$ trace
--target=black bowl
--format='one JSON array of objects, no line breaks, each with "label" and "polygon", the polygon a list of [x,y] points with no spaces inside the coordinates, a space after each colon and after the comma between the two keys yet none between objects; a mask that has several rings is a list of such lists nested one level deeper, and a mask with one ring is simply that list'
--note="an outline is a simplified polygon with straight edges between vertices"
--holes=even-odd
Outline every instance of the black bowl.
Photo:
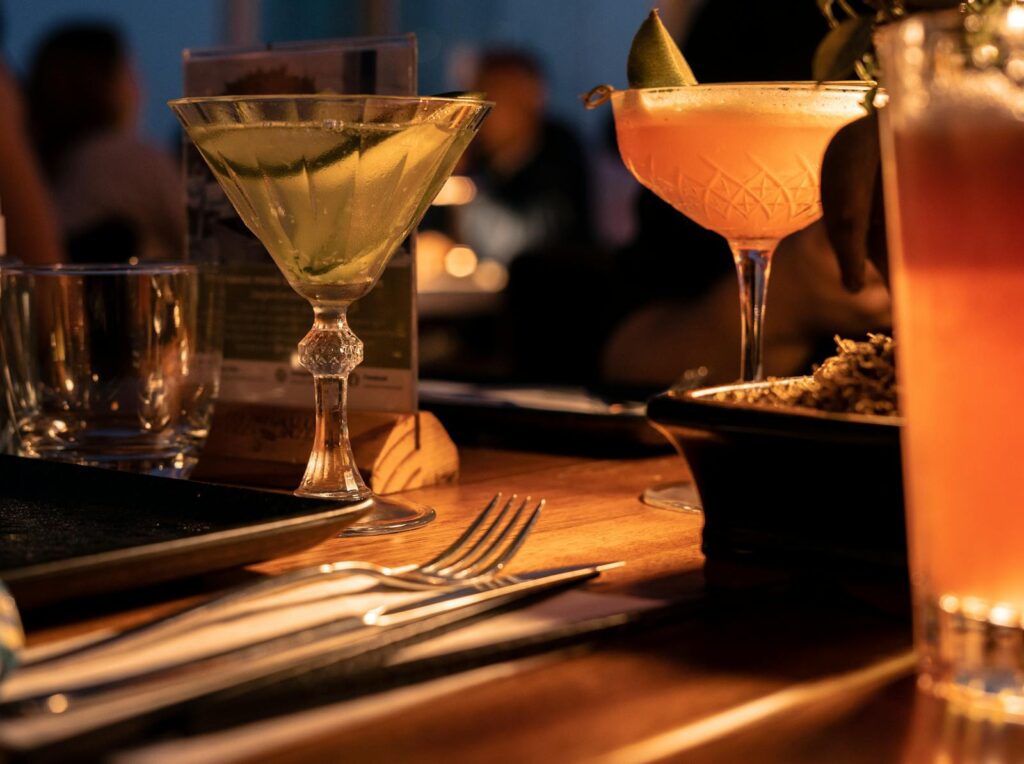
[{"label": "black bowl", "polygon": [[[769,383],[748,383],[657,395],[648,404],[648,418],[684,455],[692,471],[704,508],[703,550],[707,559],[755,561],[794,571],[828,574],[887,571],[906,577],[906,546],[899,438],[900,422],[896,417],[833,414],[800,407],[783,407],[715,401],[716,393],[761,387]],[[780,380],[784,384],[795,384],[795,379]]]}]

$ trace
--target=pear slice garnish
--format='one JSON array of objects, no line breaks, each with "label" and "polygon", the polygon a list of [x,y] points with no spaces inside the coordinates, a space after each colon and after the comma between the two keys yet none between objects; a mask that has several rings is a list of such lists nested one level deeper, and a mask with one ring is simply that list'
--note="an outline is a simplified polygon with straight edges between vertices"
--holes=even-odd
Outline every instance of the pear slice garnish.
[{"label": "pear slice garnish", "polygon": [[650,14],[640,27],[633,39],[627,63],[627,75],[631,89],[692,86],[697,84],[697,80],[678,47],[668,32],[655,9]]},{"label": "pear slice garnish", "polygon": [[[660,19],[657,9],[653,9],[633,38],[627,64],[627,76],[631,88],[636,89],[681,87],[698,85],[697,81],[683,55]],[[611,85],[602,84],[579,96],[588,110],[598,108],[609,100],[615,89]]]}]

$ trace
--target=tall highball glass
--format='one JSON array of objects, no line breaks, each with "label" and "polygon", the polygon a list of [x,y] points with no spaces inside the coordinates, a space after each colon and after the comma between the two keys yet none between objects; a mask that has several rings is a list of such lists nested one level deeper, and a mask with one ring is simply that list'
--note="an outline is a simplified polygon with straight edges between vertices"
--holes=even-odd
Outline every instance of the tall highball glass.
[{"label": "tall highball glass", "polygon": [[1020,214],[1024,177],[1024,8],[1017,5],[981,14],[944,13],[915,16],[882,30],[876,41],[891,102],[881,113],[884,185],[891,256],[903,430],[904,471],[920,685],[974,711],[1024,720],[1024,483],[1019,474],[1024,452],[1024,342],[1024,229]]}]

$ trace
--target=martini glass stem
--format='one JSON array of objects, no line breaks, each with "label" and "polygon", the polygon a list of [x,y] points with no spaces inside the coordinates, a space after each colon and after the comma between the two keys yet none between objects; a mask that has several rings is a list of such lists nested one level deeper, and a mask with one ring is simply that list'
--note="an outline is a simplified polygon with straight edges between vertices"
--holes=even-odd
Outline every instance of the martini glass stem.
[{"label": "martini glass stem", "polygon": [[346,408],[347,389],[349,373],[363,360],[363,344],[350,328],[347,321],[347,303],[340,304],[313,305],[315,317],[313,327],[298,345],[300,363],[314,376],[315,396],[315,431],[313,447],[304,477],[296,493],[300,495],[348,499],[362,499],[371,495],[356,466],[348,435]]},{"label": "martini glass stem", "polygon": [[763,363],[765,301],[770,272],[771,258],[778,242],[730,242],[738,277],[741,315],[741,366],[740,379],[745,382],[762,380],[764,376]]}]

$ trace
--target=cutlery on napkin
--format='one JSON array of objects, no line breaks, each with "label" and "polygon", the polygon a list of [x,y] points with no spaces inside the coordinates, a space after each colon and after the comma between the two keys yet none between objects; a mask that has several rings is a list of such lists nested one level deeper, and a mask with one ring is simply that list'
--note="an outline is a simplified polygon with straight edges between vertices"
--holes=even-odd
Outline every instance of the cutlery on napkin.
[{"label": "cutlery on napkin", "polygon": [[[377,665],[391,648],[408,644],[466,619],[505,606],[520,599],[577,583],[621,562],[533,572],[438,593],[389,593],[390,600],[366,609],[328,619],[324,614],[288,620],[284,630],[265,629],[258,612],[220,625],[222,642],[212,641],[206,659],[189,654],[187,661],[169,662],[167,653],[158,651],[149,656],[154,663],[132,662],[131,650],[106,656],[108,675],[97,675],[99,661],[79,654],[62,667],[57,663],[26,670],[21,680],[16,673],[2,688],[6,720],[0,721],[0,743],[9,750],[25,750],[95,735],[114,737],[153,728],[204,708],[214,708],[225,700],[275,692],[310,675],[342,681],[348,674]],[[239,629],[247,620],[257,627],[255,641],[237,647]],[[296,606],[294,616],[311,606],[316,611],[329,597],[308,596],[303,607]],[[281,608],[274,608],[274,619],[281,618]],[[80,665],[92,663],[83,674]],[[121,664],[133,667],[122,671]]]}]

